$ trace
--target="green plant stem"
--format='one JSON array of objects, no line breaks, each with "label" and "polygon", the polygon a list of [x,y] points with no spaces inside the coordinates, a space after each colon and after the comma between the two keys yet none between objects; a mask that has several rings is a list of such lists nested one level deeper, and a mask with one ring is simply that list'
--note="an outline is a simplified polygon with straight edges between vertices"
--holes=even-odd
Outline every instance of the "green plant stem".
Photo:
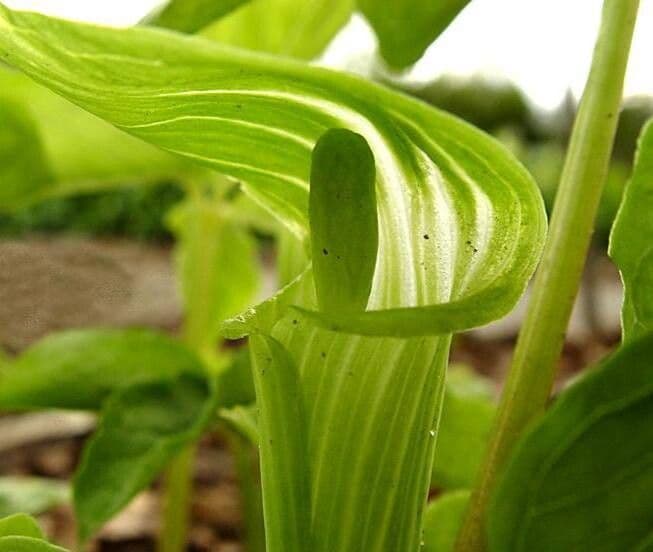
[{"label": "green plant stem", "polygon": [[[193,478],[193,466],[197,448],[196,443],[183,450],[168,468],[164,480],[162,527],[158,545],[158,552],[181,552],[186,549],[186,545]],[[182,331],[182,338],[189,349],[194,351],[204,362],[210,375],[218,363],[211,332],[211,307],[208,301],[193,300],[186,297],[185,318]],[[189,280],[185,287],[201,297],[210,295],[207,291],[215,277],[215,264],[207,261],[207,255],[195,259]],[[215,229],[210,220],[199,218],[202,228],[197,237],[204,242],[196,245],[206,251],[214,251]],[[204,201],[195,181],[190,181],[187,192],[195,201]],[[189,277],[182,269],[178,267],[180,279]]]},{"label": "green plant stem", "polygon": [[486,549],[485,517],[488,505],[500,471],[520,434],[531,421],[543,412],[552,388],[569,318],[578,289],[608,168],[623,90],[623,82],[639,4],[639,0],[605,0],[600,31],[594,53],[590,74],[575,122],[552,216],[549,235],[539,270],[535,280],[527,314],[520,333],[507,382],[502,396],[492,437],[456,546],[458,552],[482,551]]},{"label": "green plant stem", "polygon": [[169,466],[165,479],[165,490],[163,502],[163,530],[159,540],[158,552],[179,552],[185,550],[189,513],[189,509],[192,486],[193,463],[197,447],[193,445],[181,452]]}]

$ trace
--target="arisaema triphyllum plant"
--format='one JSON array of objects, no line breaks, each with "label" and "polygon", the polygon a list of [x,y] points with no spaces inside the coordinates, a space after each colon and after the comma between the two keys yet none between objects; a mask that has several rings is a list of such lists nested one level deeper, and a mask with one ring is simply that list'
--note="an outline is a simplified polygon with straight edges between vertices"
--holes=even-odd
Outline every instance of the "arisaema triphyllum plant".
[{"label": "arisaema triphyllum plant", "polygon": [[228,48],[201,38],[144,27],[117,31],[0,9],[0,50],[4,61],[50,89],[121,130],[189,162],[202,165],[242,182],[243,190],[272,213],[312,252],[312,265],[273,298],[223,325],[226,337],[251,336],[258,409],[267,550],[417,550],[421,537],[421,518],[431,475],[448,349],[452,333],[487,323],[508,312],[522,293],[538,259],[546,226],[541,197],[529,175],[498,143],[463,122],[412,99],[357,78],[285,60]]}]

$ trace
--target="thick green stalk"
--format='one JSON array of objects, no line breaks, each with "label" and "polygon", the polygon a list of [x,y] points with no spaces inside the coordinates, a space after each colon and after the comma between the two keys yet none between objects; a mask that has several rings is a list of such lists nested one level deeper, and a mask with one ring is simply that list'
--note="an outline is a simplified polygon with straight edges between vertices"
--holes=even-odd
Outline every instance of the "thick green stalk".
[{"label": "thick green stalk", "polygon": [[492,438],[455,548],[460,552],[480,551],[486,549],[485,514],[498,476],[514,444],[525,427],[544,410],[552,388],[569,318],[578,289],[610,158],[622,95],[625,72],[638,8],[639,0],[605,0],[600,31],[596,45],[590,74],[576,119],[551,221],[550,231],[540,267],[535,280],[527,314],[519,337],[505,389],[503,393]]}]

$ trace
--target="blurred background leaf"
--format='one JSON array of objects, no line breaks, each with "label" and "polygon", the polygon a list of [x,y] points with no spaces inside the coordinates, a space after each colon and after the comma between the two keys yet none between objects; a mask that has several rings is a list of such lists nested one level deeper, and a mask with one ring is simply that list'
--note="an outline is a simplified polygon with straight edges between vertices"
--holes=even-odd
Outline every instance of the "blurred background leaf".
[{"label": "blurred background leaf", "polygon": [[194,33],[251,0],[171,0],[162,9],[144,21],[152,25],[189,33]]},{"label": "blurred background leaf", "polygon": [[358,0],[358,6],[369,21],[378,36],[381,55],[392,68],[401,69],[417,61],[431,44],[449,25],[470,0]]}]

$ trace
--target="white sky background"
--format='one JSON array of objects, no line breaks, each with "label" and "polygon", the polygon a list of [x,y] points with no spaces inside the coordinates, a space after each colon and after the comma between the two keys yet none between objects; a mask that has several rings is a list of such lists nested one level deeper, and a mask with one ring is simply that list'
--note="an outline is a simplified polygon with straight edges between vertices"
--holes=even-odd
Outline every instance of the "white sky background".
[{"label": "white sky background", "polygon": [[[443,73],[466,75],[477,73],[508,78],[520,86],[535,103],[544,108],[552,108],[558,105],[569,89],[578,97],[582,91],[588,70],[601,12],[602,0],[474,0],[452,25],[427,52],[425,56],[412,70],[410,76],[418,80],[427,80]],[[11,7],[33,10],[68,18],[119,26],[133,24],[163,0],[5,0]],[[642,0],[626,82],[626,95],[653,94],[653,0]],[[364,21],[357,16],[331,46],[325,59],[330,65],[343,66],[347,61],[362,62],[371,58],[375,49],[374,37]]]}]

